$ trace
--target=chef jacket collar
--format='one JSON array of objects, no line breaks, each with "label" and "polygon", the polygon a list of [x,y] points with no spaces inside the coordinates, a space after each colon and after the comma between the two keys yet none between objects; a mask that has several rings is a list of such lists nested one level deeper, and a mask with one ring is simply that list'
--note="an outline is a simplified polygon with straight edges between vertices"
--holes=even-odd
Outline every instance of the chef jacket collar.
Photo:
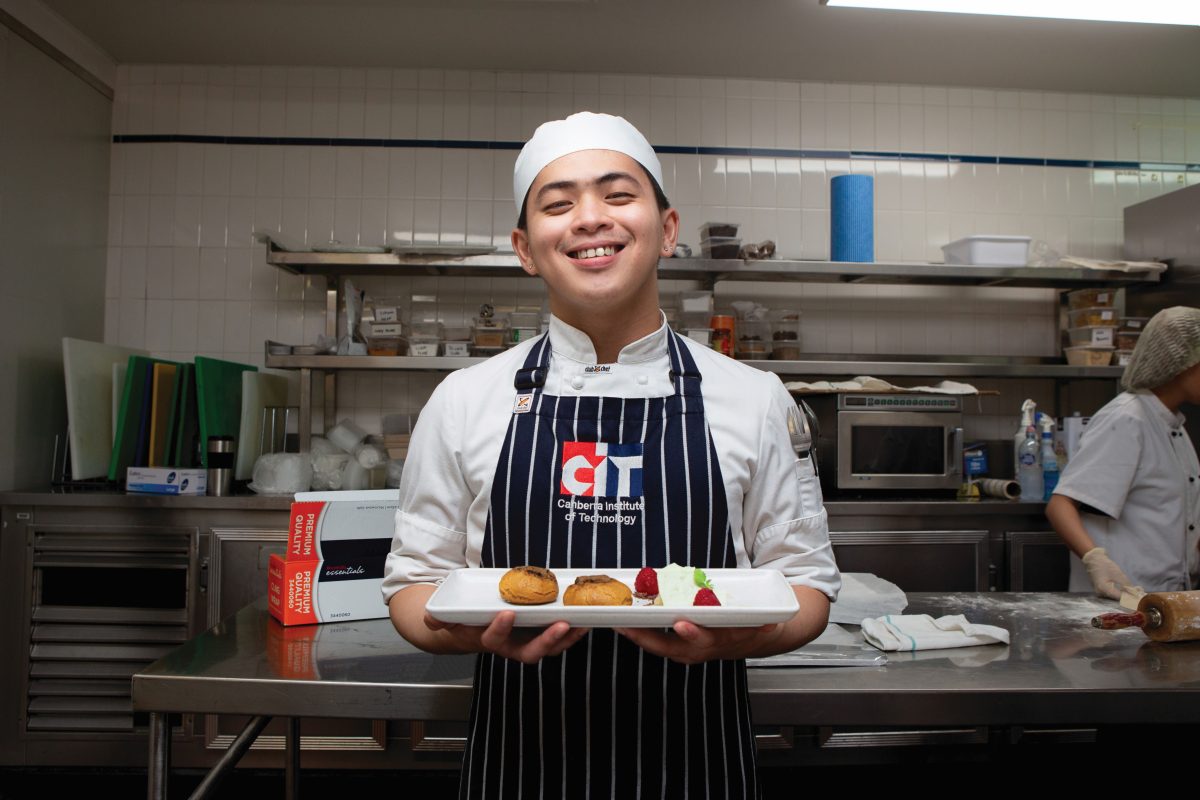
[{"label": "chef jacket collar", "polygon": [[1142,391],[1137,393],[1142,399],[1153,416],[1164,424],[1171,430],[1177,430],[1181,428],[1185,420],[1185,416],[1179,412],[1173,412],[1165,406],[1159,398],[1152,391]]},{"label": "chef jacket collar", "polygon": [[[582,364],[597,364],[597,357],[593,343],[587,334],[552,315],[550,319],[549,332],[553,354]],[[668,351],[667,338],[669,331],[665,317],[660,310],[660,325],[657,330],[624,346],[619,353],[617,359],[617,364],[633,364],[649,362],[662,357]]]}]

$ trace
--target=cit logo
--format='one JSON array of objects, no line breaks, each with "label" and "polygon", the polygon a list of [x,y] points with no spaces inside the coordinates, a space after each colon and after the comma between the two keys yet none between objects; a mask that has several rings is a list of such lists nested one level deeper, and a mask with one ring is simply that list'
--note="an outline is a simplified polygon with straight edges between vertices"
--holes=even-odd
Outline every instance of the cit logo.
[{"label": "cit logo", "polygon": [[641,442],[624,444],[587,442],[564,442],[562,454],[562,476],[560,494],[590,497],[641,497],[643,493],[642,482],[642,460],[643,450]]}]

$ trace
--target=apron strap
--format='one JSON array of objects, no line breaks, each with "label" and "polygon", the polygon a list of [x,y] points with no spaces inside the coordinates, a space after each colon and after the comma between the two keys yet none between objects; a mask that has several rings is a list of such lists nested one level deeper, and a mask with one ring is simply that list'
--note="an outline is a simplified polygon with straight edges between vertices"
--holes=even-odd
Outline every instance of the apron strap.
[{"label": "apron strap", "polygon": [[547,332],[541,336],[541,340],[534,343],[521,369],[517,370],[514,379],[514,385],[518,392],[527,392],[539,390],[544,386],[548,373],[551,348],[549,344],[549,336]]},{"label": "apron strap", "polygon": [[675,388],[675,394],[691,398],[702,398],[701,386],[702,376],[694,360],[688,351],[680,336],[672,330],[668,329],[668,348],[671,361],[671,368],[670,377]]}]

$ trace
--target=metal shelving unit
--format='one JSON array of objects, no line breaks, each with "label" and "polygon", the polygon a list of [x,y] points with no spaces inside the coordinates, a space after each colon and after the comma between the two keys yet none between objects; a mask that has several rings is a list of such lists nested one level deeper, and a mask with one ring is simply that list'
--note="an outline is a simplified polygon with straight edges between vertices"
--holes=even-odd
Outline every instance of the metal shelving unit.
[{"label": "metal shelving unit", "polygon": [[[1159,275],[1063,268],[966,266],[914,263],[869,263],[785,260],[746,261],[723,259],[661,259],[658,274],[663,279],[694,280],[709,288],[726,281],[886,284],[1071,289],[1100,286],[1113,288],[1159,282]],[[335,335],[340,279],[345,276],[396,276],[527,277],[514,254],[469,255],[324,252],[287,250],[265,237],[266,262],[293,274],[326,278],[326,334]],[[866,374],[890,377],[1014,377],[1080,379],[1119,379],[1122,367],[1076,367],[1039,358],[959,357],[912,359],[825,354],[798,361],[746,361],[750,366],[790,377],[849,377]],[[266,354],[266,367],[300,370],[301,382],[300,430],[302,448],[307,448],[312,412],[311,392],[314,376],[324,375],[326,428],[334,424],[336,372],[350,370],[396,370],[447,372],[484,361],[474,357],[301,356]]]}]

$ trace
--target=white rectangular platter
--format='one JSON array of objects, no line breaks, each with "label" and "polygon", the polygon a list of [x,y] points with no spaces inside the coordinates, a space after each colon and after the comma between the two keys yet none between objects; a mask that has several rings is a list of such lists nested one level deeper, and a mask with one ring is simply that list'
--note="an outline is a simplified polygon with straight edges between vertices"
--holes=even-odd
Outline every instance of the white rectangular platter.
[{"label": "white rectangular platter", "polygon": [[429,599],[426,608],[430,615],[444,622],[487,626],[502,610],[516,613],[515,626],[540,627],[562,620],[576,627],[669,627],[679,619],[710,627],[748,627],[788,621],[799,608],[794,592],[781,573],[775,570],[743,569],[706,569],[705,573],[719,594],[725,597],[723,606],[669,608],[660,606],[564,606],[561,601],[562,593],[578,576],[604,574],[621,581],[632,588],[638,569],[554,569],[559,588],[559,599],[544,605],[511,605],[499,597],[498,584],[507,569],[468,568],[454,570]]}]

